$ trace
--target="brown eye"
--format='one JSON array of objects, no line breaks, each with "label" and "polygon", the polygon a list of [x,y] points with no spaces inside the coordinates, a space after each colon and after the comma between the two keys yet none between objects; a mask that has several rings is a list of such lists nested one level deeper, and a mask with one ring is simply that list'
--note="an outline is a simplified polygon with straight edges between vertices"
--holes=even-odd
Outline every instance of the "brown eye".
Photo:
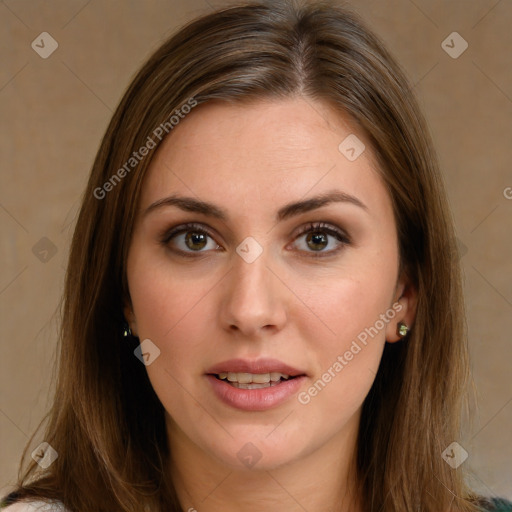
[{"label": "brown eye", "polygon": [[327,236],[321,232],[311,232],[307,234],[306,240],[306,244],[312,249],[316,251],[324,249],[328,244],[329,241]]},{"label": "brown eye", "polygon": [[302,230],[296,238],[295,243],[299,250],[308,253],[312,256],[330,256],[337,252],[345,246],[350,244],[350,241],[343,231],[336,227],[322,222],[317,223],[310,223]]},{"label": "brown eye", "polygon": [[193,255],[193,253],[203,253],[220,248],[208,231],[199,225],[193,224],[187,224],[178,226],[165,233],[160,240],[162,244],[177,253],[185,255]]},{"label": "brown eye", "polygon": [[188,231],[190,232],[186,232],[185,241],[186,246],[192,250],[201,250],[206,246],[207,242],[208,235],[198,232]]}]

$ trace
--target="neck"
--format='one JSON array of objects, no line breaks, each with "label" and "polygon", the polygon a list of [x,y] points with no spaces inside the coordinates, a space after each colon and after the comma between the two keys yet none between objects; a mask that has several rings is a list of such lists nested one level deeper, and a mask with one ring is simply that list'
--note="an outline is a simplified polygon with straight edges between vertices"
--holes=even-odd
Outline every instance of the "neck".
[{"label": "neck", "polygon": [[313,451],[277,467],[267,467],[258,463],[251,469],[242,469],[229,466],[202,450],[187,437],[171,420],[168,424],[171,451],[170,474],[183,510],[190,512],[216,512],[220,510],[227,512],[259,512],[263,509],[267,512],[303,512],[307,510],[319,510],[333,512],[358,512],[362,510],[356,484],[355,471],[357,428],[344,430]]}]

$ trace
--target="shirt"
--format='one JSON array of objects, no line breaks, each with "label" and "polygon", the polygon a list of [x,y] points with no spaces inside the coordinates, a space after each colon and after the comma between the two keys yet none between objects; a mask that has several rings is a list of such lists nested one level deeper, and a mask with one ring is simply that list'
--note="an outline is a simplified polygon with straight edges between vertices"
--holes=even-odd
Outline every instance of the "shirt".
[{"label": "shirt", "polygon": [[49,503],[41,501],[21,502],[21,501],[5,507],[7,508],[2,508],[2,512],[66,512],[70,512],[59,502],[55,502]]}]

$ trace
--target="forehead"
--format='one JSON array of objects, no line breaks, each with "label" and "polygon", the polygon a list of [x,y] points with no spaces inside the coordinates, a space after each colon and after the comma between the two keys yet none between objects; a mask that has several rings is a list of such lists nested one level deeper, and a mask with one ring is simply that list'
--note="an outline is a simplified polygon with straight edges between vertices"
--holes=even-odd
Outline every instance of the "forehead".
[{"label": "forehead", "polygon": [[[176,192],[189,196],[205,197],[214,195],[220,201],[242,209],[247,212],[252,208],[267,208],[269,204],[283,203],[291,199],[338,188],[350,194],[366,196],[373,203],[384,207],[389,206],[389,199],[375,164],[375,160],[364,135],[357,131],[353,122],[325,103],[302,98],[231,104],[224,102],[211,102],[198,106],[178,124],[160,146],[150,166],[143,188],[141,207]],[[365,147],[361,155],[355,159],[349,159],[355,152],[345,153],[347,144],[358,152]]]}]

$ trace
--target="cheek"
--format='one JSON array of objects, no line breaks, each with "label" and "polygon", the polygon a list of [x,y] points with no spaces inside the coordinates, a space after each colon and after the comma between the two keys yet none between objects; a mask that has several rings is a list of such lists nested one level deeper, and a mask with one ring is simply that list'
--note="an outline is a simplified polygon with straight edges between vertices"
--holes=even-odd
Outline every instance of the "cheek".
[{"label": "cheek", "polygon": [[[332,353],[342,353],[350,347],[352,341],[359,337],[364,339],[364,334],[370,329],[379,344],[384,340],[386,323],[381,320],[383,314],[390,310],[392,297],[394,289],[394,272],[379,274],[380,273],[365,272],[355,268],[350,270],[345,269],[342,276],[320,279],[318,288],[308,288],[307,277],[303,283],[305,303],[313,314],[309,315],[303,315],[304,328],[310,332],[308,339],[318,347],[320,339],[326,349],[322,352],[332,358]],[[374,327],[379,331],[377,336]]]},{"label": "cheek", "polygon": [[322,280],[323,286],[315,291],[308,291],[307,303],[316,315],[305,315],[301,330],[307,334],[305,338],[308,342],[308,349],[318,363],[313,381],[300,402],[319,411],[319,415],[311,415],[312,422],[325,417],[320,411],[332,411],[333,420],[343,423],[359,408],[370,389],[377,373],[385,342],[385,328],[395,315],[390,303],[394,287],[395,272],[379,266],[372,271],[370,266],[366,266],[363,272],[355,267],[345,269],[344,273],[351,276],[328,280]]},{"label": "cheek", "polygon": [[212,308],[207,295],[217,281],[204,277],[195,279],[186,273],[180,273],[170,269],[168,265],[146,255],[139,258],[134,253],[129,270],[130,293],[140,340],[149,339],[159,348],[160,354],[146,369],[153,388],[166,410],[178,415],[199,414],[195,409],[196,402],[192,400],[192,410],[190,410],[190,392],[194,393],[197,378],[202,372],[199,355],[203,353],[213,326]]},{"label": "cheek", "polygon": [[197,353],[201,346],[208,342],[208,328],[213,325],[212,308],[207,296],[217,282],[212,278],[204,275],[200,278],[193,278],[187,274],[170,268],[168,263],[154,260],[148,255],[139,257],[135,253],[129,263],[130,291],[134,313],[136,318],[138,334],[141,340],[148,338],[160,348],[159,365],[151,365],[147,368],[150,375],[159,366],[163,366],[174,373],[184,368],[197,369]]},{"label": "cheek", "polygon": [[135,252],[129,260],[128,269],[130,289],[130,294],[140,336],[162,341],[168,338],[181,322],[186,322],[191,314],[197,314],[201,307],[200,301],[207,293],[210,285],[207,279],[189,279],[166,262],[164,258],[155,258],[148,252],[144,253],[141,251],[140,255]]}]

